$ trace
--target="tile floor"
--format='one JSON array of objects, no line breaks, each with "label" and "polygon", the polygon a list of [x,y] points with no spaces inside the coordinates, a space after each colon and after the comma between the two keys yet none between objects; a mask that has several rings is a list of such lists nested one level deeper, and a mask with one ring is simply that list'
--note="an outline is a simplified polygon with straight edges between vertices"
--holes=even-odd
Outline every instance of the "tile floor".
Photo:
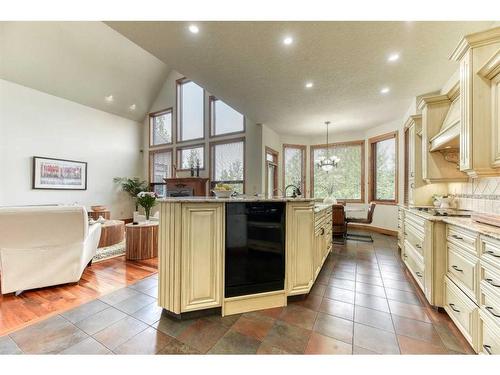
[{"label": "tile floor", "polygon": [[285,307],[225,317],[215,316],[178,322],[168,318],[156,304],[157,274],[81,306],[0,338],[0,354],[201,354],[285,354],[294,353],[317,354],[444,354],[474,353],[445,313],[438,312],[429,306],[415,287],[399,259],[395,238],[373,233],[374,244],[350,241],[343,245],[336,245],[327,260],[310,294],[304,298],[291,302]]}]

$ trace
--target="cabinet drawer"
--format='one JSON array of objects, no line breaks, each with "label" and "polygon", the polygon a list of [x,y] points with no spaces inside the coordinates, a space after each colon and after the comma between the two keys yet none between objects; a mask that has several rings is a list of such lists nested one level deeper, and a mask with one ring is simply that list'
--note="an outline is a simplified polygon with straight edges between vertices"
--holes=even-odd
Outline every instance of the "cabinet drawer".
[{"label": "cabinet drawer", "polygon": [[405,241],[403,260],[406,265],[422,290],[425,292],[425,273],[424,271],[425,267],[423,261],[421,257],[408,241]]},{"label": "cabinet drawer", "polygon": [[486,236],[480,236],[480,253],[481,259],[500,267],[500,241]]},{"label": "cabinet drawer", "polygon": [[478,256],[477,247],[479,235],[475,232],[469,231],[465,229],[451,225],[447,225],[447,240],[459,246],[473,255]]},{"label": "cabinet drawer", "polygon": [[479,263],[478,259],[448,242],[447,263],[447,271],[450,277],[462,290],[466,294],[475,301],[477,301],[478,280],[479,268]]},{"label": "cabinet drawer", "polygon": [[488,288],[481,287],[480,296],[480,303],[481,309],[485,315],[488,315],[490,319],[494,322],[500,327],[500,295],[496,293]]},{"label": "cabinet drawer", "polygon": [[426,219],[409,212],[406,212],[405,217],[405,224],[408,223],[410,223],[414,225],[414,226],[422,231],[424,231],[424,228]]},{"label": "cabinet drawer", "polygon": [[500,269],[496,268],[485,262],[481,260],[480,265],[480,286],[481,290],[485,289],[490,291],[495,294],[500,294]]},{"label": "cabinet drawer", "polygon": [[482,308],[480,312],[479,333],[479,352],[485,354],[500,354],[500,328],[494,323],[490,320],[488,316]]},{"label": "cabinet drawer", "polygon": [[409,224],[405,226],[405,238],[422,257],[423,257],[424,235],[424,233],[419,230],[412,225],[413,224]]},{"label": "cabinet drawer", "polygon": [[470,344],[475,348],[477,347],[476,343],[477,339],[478,307],[447,277],[445,277],[445,295],[444,308],[450,317]]}]

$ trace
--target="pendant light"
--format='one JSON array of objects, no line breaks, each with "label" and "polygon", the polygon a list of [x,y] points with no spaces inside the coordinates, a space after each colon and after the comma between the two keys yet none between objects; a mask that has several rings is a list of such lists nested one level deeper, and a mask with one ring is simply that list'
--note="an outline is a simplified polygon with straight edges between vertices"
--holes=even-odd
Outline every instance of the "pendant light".
[{"label": "pendant light", "polygon": [[326,121],[325,123],[327,127],[326,138],[326,157],[324,156],[319,157],[317,161],[317,166],[323,170],[323,171],[328,172],[330,171],[337,166],[340,159],[334,155],[330,156],[329,133],[329,127],[330,121]]}]

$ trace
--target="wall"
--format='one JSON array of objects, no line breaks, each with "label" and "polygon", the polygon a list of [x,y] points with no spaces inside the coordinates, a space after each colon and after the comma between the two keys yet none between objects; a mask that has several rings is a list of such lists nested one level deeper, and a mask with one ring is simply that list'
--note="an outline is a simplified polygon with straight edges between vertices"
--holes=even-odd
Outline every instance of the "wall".
[{"label": "wall", "polygon": [[[133,208],[131,201],[111,180],[116,176],[138,176],[142,174],[140,149],[141,139],[140,125],[136,122],[110,114],[0,79],[0,206],[40,204],[65,204],[78,203],[88,206],[98,204],[103,204],[109,207],[113,218],[127,218],[132,216]],[[86,191],[32,190],[32,159],[33,155],[83,161],[88,163],[88,186]]]},{"label": "wall", "polygon": [[490,177],[486,178],[470,179],[469,182],[457,183],[452,183],[448,184],[449,193],[456,195],[456,202],[458,208],[470,210],[483,213],[489,213],[498,215],[500,212],[500,177]]},{"label": "wall", "polygon": [[[246,186],[246,193],[251,194],[260,193],[262,184],[262,167],[261,169],[262,156],[260,153],[262,141],[262,127],[246,117],[245,120],[246,130],[244,134],[216,137],[217,141],[245,136],[246,141],[245,150]],[[176,114],[176,81],[185,76],[175,71],[170,71],[149,112],[153,112],[169,108],[173,109],[174,140],[175,140]],[[142,147],[144,151],[142,162],[145,180],[149,178],[149,119],[147,115],[142,126],[143,138],[143,142]],[[187,141],[182,143],[182,146],[205,143],[205,169],[200,171],[200,177],[209,177],[209,148],[210,140],[207,136],[204,141]],[[211,94],[205,91],[205,106],[204,110],[205,114],[205,135],[210,134],[209,113],[209,98]],[[176,177],[186,177],[190,175],[190,171],[179,171]],[[176,155],[175,151],[176,141],[174,144],[168,147],[175,149],[173,155],[175,164]]]}]

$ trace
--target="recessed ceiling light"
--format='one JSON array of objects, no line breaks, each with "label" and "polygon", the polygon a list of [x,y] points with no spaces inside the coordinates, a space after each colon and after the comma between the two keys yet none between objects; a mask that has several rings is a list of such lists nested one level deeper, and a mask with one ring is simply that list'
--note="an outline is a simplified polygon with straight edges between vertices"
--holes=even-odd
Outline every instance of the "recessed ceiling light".
[{"label": "recessed ceiling light", "polygon": [[106,102],[111,103],[109,102],[113,102],[114,98],[113,95],[107,95],[109,96],[105,96],[105,98]]},{"label": "recessed ceiling light", "polygon": [[307,82],[305,85],[306,88],[312,88],[314,86],[313,82]]},{"label": "recessed ceiling light", "polygon": [[289,36],[288,36],[283,39],[283,43],[286,45],[291,45],[293,42],[293,38]]},{"label": "recessed ceiling light", "polygon": [[390,88],[387,87],[383,87],[380,91],[381,94],[386,94],[390,92]]},{"label": "recessed ceiling light", "polygon": [[197,25],[191,24],[189,27],[189,31],[194,34],[197,34],[199,31],[199,27]]},{"label": "recessed ceiling light", "polygon": [[400,56],[399,53],[394,53],[390,54],[388,58],[388,62],[394,62],[398,60]]},{"label": "recessed ceiling light", "polygon": [[136,104],[133,104],[129,106],[129,110],[131,111],[135,111],[136,109]]}]

